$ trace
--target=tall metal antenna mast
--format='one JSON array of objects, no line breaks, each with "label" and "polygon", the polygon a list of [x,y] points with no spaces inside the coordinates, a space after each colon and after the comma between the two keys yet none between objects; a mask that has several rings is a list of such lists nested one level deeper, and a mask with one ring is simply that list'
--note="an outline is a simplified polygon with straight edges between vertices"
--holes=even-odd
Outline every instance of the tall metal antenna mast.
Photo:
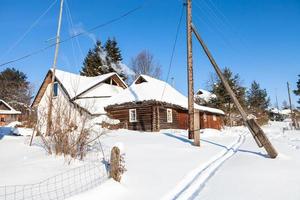
[{"label": "tall metal antenna mast", "polygon": [[53,102],[53,87],[55,79],[55,75],[57,60],[59,47],[60,39],[60,34],[62,17],[63,7],[64,0],[61,0],[60,5],[60,11],[59,15],[57,32],[56,37],[56,42],[54,58],[52,69],[52,76],[50,86],[50,90],[49,103],[47,117],[47,124],[46,135],[49,135],[52,123],[52,119],[51,118],[52,114]]}]

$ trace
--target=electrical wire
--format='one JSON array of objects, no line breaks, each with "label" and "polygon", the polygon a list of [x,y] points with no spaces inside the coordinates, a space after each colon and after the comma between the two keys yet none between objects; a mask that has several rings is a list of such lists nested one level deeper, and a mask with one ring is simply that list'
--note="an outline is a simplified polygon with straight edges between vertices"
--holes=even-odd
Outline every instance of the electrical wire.
[{"label": "electrical wire", "polygon": [[48,8],[31,24],[19,39],[8,49],[6,53],[5,53],[1,56],[0,60],[7,55],[21,43],[32,29],[36,26],[45,15],[50,11],[52,7],[56,4],[57,0],[56,0],[51,4],[50,4]]},{"label": "electrical wire", "polygon": [[[92,32],[100,28],[102,28],[109,25],[121,20],[122,19],[134,13],[144,7],[145,3],[144,1],[144,3],[122,14],[105,22],[87,30],[88,32]],[[16,59],[5,62],[0,64],[0,67],[3,66],[19,61],[35,55],[45,51],[46,50],[55,46],[58,43],[55,43],[40,49],[27,54]],[[85,32],[81,32],[58,42],[60,44],[68,41],[72,39],[85,34],[87,32],[83,31]]]},{"label": "electrical wire", "polygon": [[184,10],[185,6],[183,5],[182,7],[180,16],[176,31],[175,39],[173,44],[171,56],[168,68],[168,72],[167,75],[165,82],[164,88],[162,94],[161,99],[161,101],[164,95],[165,90],[170,73],[172,66],[173,61],[175,53],[176,46],[178,39],[178,38],[180,27],[182,20],[184,12]]}]

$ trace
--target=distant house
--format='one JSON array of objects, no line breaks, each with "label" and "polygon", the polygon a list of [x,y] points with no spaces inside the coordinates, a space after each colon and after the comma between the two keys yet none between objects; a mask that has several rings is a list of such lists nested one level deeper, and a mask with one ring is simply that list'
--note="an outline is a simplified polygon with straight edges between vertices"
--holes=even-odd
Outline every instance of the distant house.
[{"label": "distant house", "polygon": [[0,126],[4,126],[12,122],[17,121],[19,116],[22,113],[19,111],[17,111],[13,108],[7,103],[3,100],[0,99]]},{"label": "distant house", "polygon": [[[108,106],[104,107],[109,117],[113,119],[118,119],[125,127],[131,130],[154,131],[152,132],[158,131],[161,129],[188,129],[188,102],[187,98],[167,83],[157,79],[144,75],[140,75],[133,83],[131,86],[111,98]],[[202,106],[195,104],[194,106],[196,110],[200,111],[199,113],[200,124],[201,128],[211,128],[220,129],[222,126],[222,117],[224,114],[223,110]]]},{"label": "distant house", "polygon": [[211,101],[212,99],[216,99],[217,98],[216,95],[210,92],[203,89],[199,89],[195,94],[195,102],[199,104],[200,105],[205,105]]},{"label": "distant house", "polygon": [[119,77],[117,73],[110,73],[92,77],[82,76],[60,70],[56,70],[53,88],[50,88],[51,78],[52,80],[53,71],[49,70],[44,79],[32,104],[37,110],[37,114],[38,120],[46,116],[47,116],[48,106],[49,104],[50,90],[53,89],[53,107],[62,107],[58,109],[69,109],[73,115],[81,117],[83,115],[89,119],[94,119],[100,116],[105,116],[106,114],[104,106],[108,104],[109,98],[127,88],[126,83]]}]

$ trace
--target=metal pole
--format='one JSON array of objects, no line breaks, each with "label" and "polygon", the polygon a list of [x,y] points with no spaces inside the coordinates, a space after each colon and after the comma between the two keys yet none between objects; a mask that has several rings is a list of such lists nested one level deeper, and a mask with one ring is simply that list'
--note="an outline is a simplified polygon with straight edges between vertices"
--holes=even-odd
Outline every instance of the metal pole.
[{"label": "metal pole", "polygon": [[231,98],[235,105],[238,109],[241,115],[246,126],[247,126],[256,142],[259,147],[264,147],[268,154],[271,158],[275,158],[277,157],[277,153],[275,149],[270,142],[262,130],[254,119],[248,119],[246,113],[240,104],[234,93],[230,87],[227,81],[219,68],[212,55],[205,44],[200,35],[195,28],[193,24],[192,26],[192,30],[196,36],[204,51],[210,61],[221,81]]},{"label": "metal pole", "polygon": [[186,14],[187,28],[187,65],[188,93],[188,117],[189,127],[188,138],[190,139],[194,139],[194,96],[193,77],[193,67],[192,48],[192,26],[191,28],[192,22],[192,0],[187,0],[186,2],[187,16]]},{"label": "metal pole", "polygon": [[47,126],[46,135],[49,135],[52,121],[51,118],[53,103],[53,86],[55,79],[55,75],[57,60],[59,47],[60,39],[60,34],[62,17],[63,5],[64,0],[61,0],[60,5],[60,11],[59,15],[57,32],[56,37],[56,44],[54,58],[52,69],[53,69],[52,74],[52,76],[50,86],[50,90],[49,103],[47,117]]}]

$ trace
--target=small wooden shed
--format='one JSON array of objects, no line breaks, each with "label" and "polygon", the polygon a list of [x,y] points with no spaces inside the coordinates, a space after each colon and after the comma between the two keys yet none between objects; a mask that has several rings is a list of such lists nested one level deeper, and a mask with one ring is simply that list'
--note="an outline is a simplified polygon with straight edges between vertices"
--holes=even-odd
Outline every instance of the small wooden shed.
[{"label": "small wooden shed", "polygon": [[4,126],[12,122],[17,121],[19,116],[20,116],[21,112],[19,111],[17,111],[13,108],[7,103],[3,100],[0,99],[0,126]]},{"label": "small wooden shed", "polygon": [[[188,129],[188,121],[187,98],[167,83],[157,79],[144,75],[140,75],[133,83],[131,86],[110,99],[110,103],[105,109],[109,118],[120,120],[121,127],[127,128],[131,130],[150,131],[155,132],[164,129]],[[222,116],[224,115],[223,111],[213,108],[202,106],[195,104],[195,109],[199,110],[200,128],[210,128],[221,129],[223,122]]]}]

